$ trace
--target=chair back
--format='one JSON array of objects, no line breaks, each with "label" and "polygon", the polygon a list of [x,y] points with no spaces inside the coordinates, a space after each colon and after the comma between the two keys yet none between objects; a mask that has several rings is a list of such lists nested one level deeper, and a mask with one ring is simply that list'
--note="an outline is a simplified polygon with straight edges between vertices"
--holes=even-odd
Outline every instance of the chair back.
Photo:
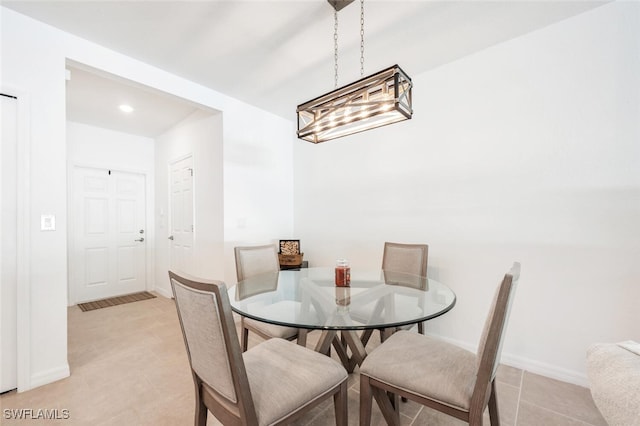
[{"label": "chair back", "polygon": [[428,251],[428,245],[424,244],[405,244],[385,242],[382,263],[382,269],[386,271],[400,272],[402,273],[425,277],[427,273]]},{"label": "chair back", "polygon": [[236,267],[237,280],[241,281],[252,276],[268,272],[278,272],[280,267],[279,264],[277,244],[253,246],[234,247]]},{"label": "chair back", "polygon": [[245,277],[241,283],[240,281],[236,287],[236,292],[235,294],[236,300],[243,300],[249,297],[268,292],[274,291],[277,289],[279,280],[279,272],[268,272],[249,277]]},{"label": "chair back", "polygon": [[520,276],[520,264],[516,261],[510,270],[505,276],[495,292],[491,308],[483,329],[478,348],[477,355],[478,371],[472,401],[477,399],[485,404],[489,397],[489,388],[495,377],[499,363],[503,340],[515,292]]},{"label": "chair back", "polygon": [[225,284],[219,281],[205,281],[179,275],[169,270],[169,276],[191,368],[193,372],[197,395],[202,395],[202,382],[215,392],[208,392],[214,395],[215,404],[232,413],[232,417],[245,418],[256,418],[255,411],[240,347]]}]

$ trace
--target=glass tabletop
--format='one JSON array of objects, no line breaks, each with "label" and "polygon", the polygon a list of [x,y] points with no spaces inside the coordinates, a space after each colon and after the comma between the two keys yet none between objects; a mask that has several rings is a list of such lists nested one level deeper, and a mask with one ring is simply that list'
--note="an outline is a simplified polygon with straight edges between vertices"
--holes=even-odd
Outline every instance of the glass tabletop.
[{"label": "glass tabletop", "polygon": [[413,324],[431,319],[446,313],[455,305],[456,297],[453,291],[445,285],[434,280],[423,277],[384,270],[362,271],[352,268],[350,287],[336,287],[333,268],[307,268],[298,270],[287,270],[253,276],[229,288],[228,293],[232,308],[238,314],[261,321],[279,325],[310,329],[355,330],[392,327]]}]

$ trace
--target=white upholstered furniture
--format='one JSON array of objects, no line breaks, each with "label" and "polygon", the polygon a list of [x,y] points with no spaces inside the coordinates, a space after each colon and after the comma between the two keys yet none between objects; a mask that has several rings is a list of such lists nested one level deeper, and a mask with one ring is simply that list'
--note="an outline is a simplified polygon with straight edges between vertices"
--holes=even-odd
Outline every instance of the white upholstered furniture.
[{"label": "white upholstered furniture", "polygon": [[632,342],[624,342],[620,344],[612,343],[600,343],[592,345],[587,352],[587,370],[591,393],[596,405],[607,422],[611,426],[640,426],[640,344]]}]

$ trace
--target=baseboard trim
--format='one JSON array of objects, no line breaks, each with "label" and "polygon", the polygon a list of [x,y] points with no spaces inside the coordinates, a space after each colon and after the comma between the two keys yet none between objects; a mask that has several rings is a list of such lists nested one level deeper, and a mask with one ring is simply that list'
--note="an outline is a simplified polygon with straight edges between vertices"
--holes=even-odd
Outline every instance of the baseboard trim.
[{"label": "baseboard trim", "polygon": [[[586,374],[542,362],[525,357],[503,352],[501,356],[501,363],[512,367],[521,369],[531,373],[584,387],[589,387],[588,381]],[[477,349],[476,346],[457,340],[438,335],[427,333],[428,335],[445,341],[475,353]]]},{"label": "baseboard trim", "polygon": [[532,373],[565,382],[588,388],[589,386],[588,380],[585,374],[563,368],[524,357],[518,356],[512,354],[504,353],[500,359],[503,364],[522,369]]},{"label": "baseboard trim", "polygon": [[70,376],[70,371],[68,363],[65,363],[62,367],[55,368],[42,372],[32,375],[30,381],[30,388],[25,390],[33,389],[68,377]]},{"label": "baseboard trim", "polygon": [[157,293],[166,298],[170,298],[169,299],[173,298],[173,294],[171,292],[164,289],[159,288],[155,288],[153,291]]}]

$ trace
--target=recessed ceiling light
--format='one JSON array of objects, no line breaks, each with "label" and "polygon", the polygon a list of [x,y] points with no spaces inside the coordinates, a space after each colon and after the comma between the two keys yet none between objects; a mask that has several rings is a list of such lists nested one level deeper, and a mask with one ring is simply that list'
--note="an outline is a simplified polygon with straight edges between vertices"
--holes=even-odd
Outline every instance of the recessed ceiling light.
[{"label": "recessed ceiling light", "polygon": [[127,104],[123,104],[119,106],[119,108],[120,110],[126,113],[130,113],[134,111],[134,108]]}]

